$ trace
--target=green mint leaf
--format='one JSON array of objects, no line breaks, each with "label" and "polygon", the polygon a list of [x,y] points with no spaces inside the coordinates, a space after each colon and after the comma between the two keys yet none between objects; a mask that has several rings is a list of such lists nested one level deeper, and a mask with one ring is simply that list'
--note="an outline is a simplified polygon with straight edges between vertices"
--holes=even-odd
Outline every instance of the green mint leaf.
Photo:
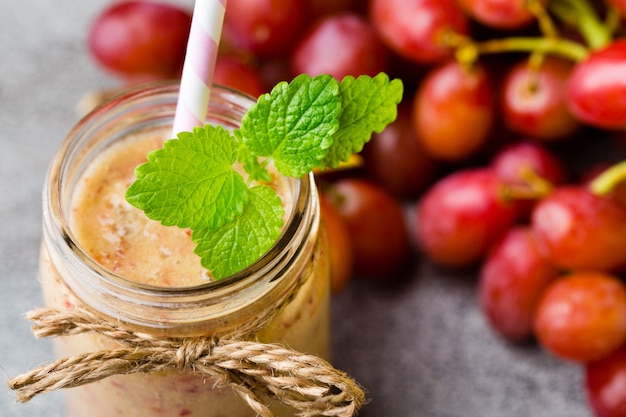
[{"label": "green mint leaf", "polygon": [[228,276],[245,268],[250,265],[269,249],[279,237],[282,224],[283,209],[281,200],[272,188],[261,185],[249,189],[249,199],[241,215],[237,217],[231,222],[216,229],[201,229],[192,231],[192,239],[197,245],[195,252],[202,258],[202,265],[209,270],[214,278],[218,279]]},{"label": "green mint leaf", "polygon": [[344,78],[340,84],[339,89],[342,101],[342,112],[340,118],[340,127],[334,135],[334,140],[333,144],[324,160],[319,164],[319,168],[334,168],[349,159],[350,155],[361,151],[365,143],[370,140],[372,133],[379,133],[390,123],[397,118],[397,106],[401,101],[403,93],[403,83],[397,79],[390,81],[386,74],[381,73],[374,77],[362,76],[356,78],[349,76]]},{"label": "green mint leaf", "polygon": [[237,144],[229,132],[219,126],[208,126],[195,128],[193,132],[183,132],[178,135],[178,139],[169,140],[164,143],[164,147],[149,153],[147,162],[137,167],[135,171],[137,179],[126,192],[126,198],[129,203],[143,210],[148,217],[169,226],[174,225],[183,228],[215,228],[231,221],[242,212],[248,197],[248,188],[242,176],[233,169],[237,154]]},{"label": "green mint leaf", "polygon": [[277,169],[285,175],[297,178],[309,172],[325,158],[332,143],[332,137],[339,127],[339,116],[342,104],[339,95],[339,84],[332,76],[324,75],[313,78],[304,74],[297,77],[290,83],[283,82],[278,84],[270,93],[260,96],[258,101],[243,119],[240,131],[246,146],[254,155],[272,158]]},{"label": "green mint leaf", "polygon": [[[285,176],[299,178],[316,168],[336,167],[340,162],[348,160],[351,154],[360,151],[373,132],[380,132],[396,118],[403,87],[400,80],[390,81],[384,73],[374,77],[347,77],[340,83],[328,75],[315,76],[301,75],[289,83],[280,83],[268,94],[262,95],[243,118],[241,128],[230,133],[222,128],[210,125],[179,134],[177,139],[165,142],[164,147],[149,154],[147,162],[136,168],[137,179],[127,190],[126,197],[128,202],[143,210],[148,217],[164,224],[192,229],[192,237],[203,266],[210,271],[214,279],[220,279],[246,268],[265,253],[278,239],[283,223],[284,208],[276,192],[268,186],[273,177],[267,168],[271,163]],[[242,166],[247,178],[239,173]]]}]

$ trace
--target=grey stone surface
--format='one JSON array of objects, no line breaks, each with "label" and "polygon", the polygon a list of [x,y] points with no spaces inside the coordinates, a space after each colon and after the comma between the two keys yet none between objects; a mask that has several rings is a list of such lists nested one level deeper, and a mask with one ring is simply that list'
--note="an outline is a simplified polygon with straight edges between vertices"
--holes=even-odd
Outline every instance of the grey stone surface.
[{"label": "grey stone surface", "polygon": [[[422,262],[415,269],[413,277],[394,287],[354,281],[334,302],[334,362],[361,382],[367,389],[371,402],[362,409],[361,416],[494,417],[590,417],[582,388],[580,367],[553,359],[533,345],[513,346],[502,342],[492,335],[476,308],[473,276],[446,273]],[[0,0],[0,283],[0,375],[6,379],[53,358],[49,342],[33,339],[23,315],[26,311],[41,304],[37,275],[37,261],[41,218],[40,191],[47,166],[60,141],[78,118],[74,106],[87,90],[111,86],[115,81],[97,69],[87,54],[85,39],[90,20],[108,1],[102,0]],[[13,393],[5,386],[0,391],[0,417],[64,417],[62,395],[58,393],[44,395],[23,406],[15,402]]]}]

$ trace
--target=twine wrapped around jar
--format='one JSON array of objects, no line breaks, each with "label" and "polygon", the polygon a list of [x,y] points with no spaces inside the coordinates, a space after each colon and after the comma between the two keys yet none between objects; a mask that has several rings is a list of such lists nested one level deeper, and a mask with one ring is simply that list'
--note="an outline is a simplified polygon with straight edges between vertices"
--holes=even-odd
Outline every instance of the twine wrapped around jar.
[{"label": "twine wrapped around jar", "polygon": [[32,330],[36,338],[67,336],[95,332],[119,343],[121,348],[88,353],[58,360],[11,379],[8,384],[11,389],[16,391],[18,401],[26,402],[39,394],[63,388],[70,388],[94,382],[114,375],[155,372],[174,369],[213,377],[218,387],[230,386],[256,413],[264,417],[274,417],[272,413],[261,398],[273,398],[297,410],[297,415],[304,417],[323,416],[349,417],[355,415],[365,401],[365,395],[361,387],[347,375],[319,357],[305,354],[278,345],[228,338],[206,337],[164,338],[125,329],[83,309],[61,310],[49,308],[31,310],[26,318],[34,323]]}]

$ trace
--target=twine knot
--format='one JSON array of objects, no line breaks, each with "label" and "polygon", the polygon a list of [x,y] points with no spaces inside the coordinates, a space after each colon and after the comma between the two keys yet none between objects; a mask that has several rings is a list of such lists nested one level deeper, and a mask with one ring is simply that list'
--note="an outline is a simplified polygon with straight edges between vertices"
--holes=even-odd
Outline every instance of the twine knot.
[{"label": "twine knot", "polygon": [[46,308],[30,311],[26,317],[34,323],[32,329],[36,337],[54,337],[96,332],[119,343],[121,347],[117,349],[81,354],[42,366],[8,381],[9,387],[17,392],[17,401],[26,402],[39,394],[62,388],[71,388],[100,380],[113,375],[154,372],[175,369],[197,373],[213,378],[217,387],[229,386],[259,415],[265,417],[275,417],[262,399],[266,397],[277,400],[297,410],[297,415],[303,417],[323,416],[352,417],[366,401],[361,387],[344,373],[318,357],[301,353],[279,345],[232,339],[217,339],[213,337],[173,338],[159,338],[146,334],[125,329],[81,309],[71,311]]},{"label": "twine knot", "polygon": [[183,339],[178,347],[176,348],[174,356],[175,360],[174,363],[175,367],[181,370],[194,371],[194,364],[198,362],[201,358],[211,356],[215,343],[214,339],[200,338],[195,339]]}]

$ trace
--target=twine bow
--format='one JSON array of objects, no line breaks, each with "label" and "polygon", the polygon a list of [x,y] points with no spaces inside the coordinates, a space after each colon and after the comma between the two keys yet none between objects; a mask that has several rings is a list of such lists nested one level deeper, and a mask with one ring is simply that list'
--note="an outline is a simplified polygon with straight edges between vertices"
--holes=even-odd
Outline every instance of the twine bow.
[{"label": "twine bow", "polygon": [[365,401],[364,392],[351,378],[319,357],[308,355],[274,344],[209,337],[161,338],[120,328],[84,310],[63,310],[44,308],[30,311],[26,318],[34,323],[32,331],[37,338],[73,335],[90,332],[96,332],[120,343],[122,348],[83,354],[55,361],[9,380],[9,387],[17,392],[17,401],[26,402],[41,393],[88,384],[114,375],[155,372],[175,369],[204,375],[214,379],[218,387],[230,386],[257,414],[266,417],[273,417],[273,412],[261,401],[263,397],[276,399],[298,411],[297,415],[304,417],[323,416],[351,417],[355,414]]}]

